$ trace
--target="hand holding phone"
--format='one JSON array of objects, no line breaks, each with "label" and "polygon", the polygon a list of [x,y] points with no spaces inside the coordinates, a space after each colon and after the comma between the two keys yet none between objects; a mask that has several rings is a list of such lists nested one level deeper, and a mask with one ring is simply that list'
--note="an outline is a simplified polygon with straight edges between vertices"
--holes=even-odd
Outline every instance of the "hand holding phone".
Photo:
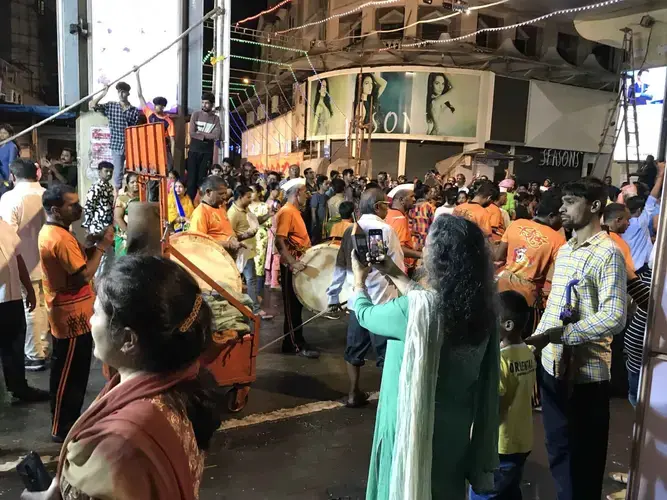
[{"label": "hand holding phone", "polygon": [[32,451],[17,465],[17,471],[23,482],[26,489],[30,492],[39,492],[48,490],[51,485],[52,480],[40,457],[36,452]]}]

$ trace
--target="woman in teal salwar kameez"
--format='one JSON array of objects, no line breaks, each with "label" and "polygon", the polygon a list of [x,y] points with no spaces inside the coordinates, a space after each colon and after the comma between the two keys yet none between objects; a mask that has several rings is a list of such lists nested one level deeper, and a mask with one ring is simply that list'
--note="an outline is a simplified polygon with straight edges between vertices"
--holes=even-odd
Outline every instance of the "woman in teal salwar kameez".
[{"label": "woman in teal salwar kameez", "polygon": [[397,285],[403,296],[381,305],[373,305],[365,293],[364,282],[369,270],[352,257],[356,292],[349,301],[361,326],[374,333],[388,338],[368,479],[366,500],[465,500],[467,481],[485,490],[493,486],[493,470],[497,463],[499,350],[492,263],[486,247],[486,239],[479,228],[467,220],[451,216],[441,216],[434,222],[429,233],[424,261],[427,274],[426,289],[412,282],[390,260],[378,267]]}]

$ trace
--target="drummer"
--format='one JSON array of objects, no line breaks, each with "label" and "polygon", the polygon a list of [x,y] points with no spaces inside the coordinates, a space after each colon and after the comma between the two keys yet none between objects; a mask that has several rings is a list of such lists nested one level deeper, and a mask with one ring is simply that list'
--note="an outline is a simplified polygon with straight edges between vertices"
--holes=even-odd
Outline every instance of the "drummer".
[{"label": "drummer", "polygon": [[[361,391],[359,384],[361,367],[365,364],[366,355],[373,343],[377,357],[377,366],[382,369],[386,350],[386,337],[376,336],[360,326],[354,312],[350,309],[345,352],[344,357],[350,384],[345,406],[349,408],[356,408],[368,403],[368,394]],[[359,203],[360,217],[357,224],[366,234],[372,229],[381,229],[387,251],[387,258],[391,258],[401,270],[404,265],[404,256],[399,237],[391,226],[384,221],[388,211],[387,197],[380,187],[364,190]],[[350,286],[355,286],[351,263],[353,245],[352,238],[352,229],[348,228],[344,233],[338,253],[332,281],[327,293],[330,310],[335,311],[340,308],[340,293],[346,280]],[[365,284],[370,298],[374,305],[382,304],[398,297],[398,289],[376,269],[372,269],[367,278]]]},{"label": "drummer", "polygon": [[189,231],[202,233],[212,237],[226,250],[232,254],[246,246],[237,239],[228,217],[225,205],[228,194],[228,188],[225,182],[219,176],[208,176],[202,183],[200,189],[201,202],[195,209],[191,218]]},{"label": "drummer", "polygon": [[285,317],[284,324],[284,333],[292,332],[284,337],[281,352],[294,354],[316,360],[320,355],[319,351],[309,347],[304,338],[302,328],[293,329],[302,324],[302,305],[295,292],[293,282],[293,274],[304,270],[306,266],[299,260],[303,254],[311,245],[305,223],[301,215],[301,208],[305,205],[307,198],[305,179],[301,178],[294,178],[285,182],[281,188],[286,194],[286,202],[276,215],[276,223],[275,244],[280,256],[280,266],[282,290]]}]

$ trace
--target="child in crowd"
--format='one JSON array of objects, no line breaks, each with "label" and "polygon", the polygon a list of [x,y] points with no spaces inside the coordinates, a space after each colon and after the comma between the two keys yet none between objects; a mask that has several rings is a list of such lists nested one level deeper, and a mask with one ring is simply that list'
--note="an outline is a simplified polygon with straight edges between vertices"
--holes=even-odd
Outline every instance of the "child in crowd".
[{"label": "child in crowd", "polygon": [[[265,268],[266,274],[266,283],[273,289],[280,289],[279,279],[280,269],[280,255],[275,246],[275,235],[277,228],[276,214],[271,217],[271,228],[268,233]],[[274,182],[268,185],[268,196],[266,203],[269,211],[272,210],[277,213],[281,206],[281,199],[280,201],[281,191],[278,182]]]},{"label": "child in crowd", "polygon": [[335,238],[342,239],[345,230],[353,224],[354,202],[345,201],[340,204],[339,208],[339,212],[341,220],[333,225],[331,229],[330,236],[331,238]]},{"label": "child in crowd", "polygon": [[180,175],[177,171],[172,169],[168,173],[168,192],[172,192],[174,183],[178,180],[180,180]]},{"label": "child in crowd", "polygon": [[505,291],[500,294],[500,329],[501,335],[500,384],[499,388],[500,398],[500,420],[498,449],[500,466],[494,471],[494,491],[487,494],[479,494],[470,489],[470,500],[504,499],[518,500],[522,498],[520,487],[524,465],[533,445],[533,425],[531,399],[536,379],[536,362],[533,352],[522,340],[522,335],[530,316],[530,309],[524,297],[516,291]]},{"label": "child in crowd", "polygon": [[186,188],[182,181],[176,179],[168,196],[168,222],[173,225],[175,232],[186,231],[190,220],[194,211],[194,206],[192,201],[186,193]]}]

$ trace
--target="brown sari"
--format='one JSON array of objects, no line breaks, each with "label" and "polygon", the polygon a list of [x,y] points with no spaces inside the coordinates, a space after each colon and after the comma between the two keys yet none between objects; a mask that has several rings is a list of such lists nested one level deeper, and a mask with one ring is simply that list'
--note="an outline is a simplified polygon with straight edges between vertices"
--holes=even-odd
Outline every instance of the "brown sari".
[{"label": "brown sari", "polygon": [[119,387],[120,378],[117,373],[105,387],[97,399],[77,421],[68,435],[61,452],[57,474],[63,499],[135,500],[144,499],[166,499],[197,500],[205,456],[198,448],[192,426],[183,408],[178,408],[165,394],[180,382],[196,378],[200,365],[197,363],[184,370],[166,375],[149,374],[136,376]]}]

